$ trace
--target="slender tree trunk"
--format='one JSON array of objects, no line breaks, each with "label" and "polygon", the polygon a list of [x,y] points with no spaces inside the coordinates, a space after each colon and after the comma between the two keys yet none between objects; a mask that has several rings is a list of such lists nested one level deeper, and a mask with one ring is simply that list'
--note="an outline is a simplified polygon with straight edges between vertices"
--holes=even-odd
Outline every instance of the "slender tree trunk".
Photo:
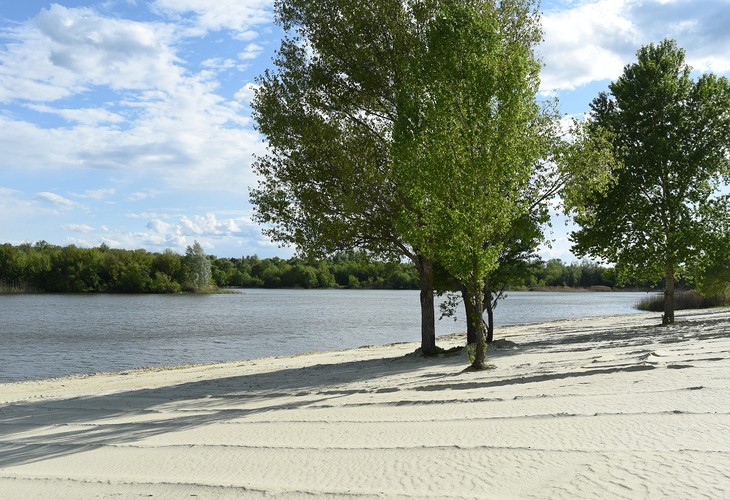
[{"label": "slender tree trunk", "polygon": [[493,340],[494,328],[494,317],[493,304],[490,283],[489,278],[485,279],[483,302],[484,302],[484,308],[487,312],[486,339],[487,344],[491,344]]},{"label": "slender tree trunk", "polygon": [[[475,324],[471,319],[474,314],[480,314],[483,321],[483,313],[487,311],[486,332],[486,342],[490,344],[493,340],[494,326],[494,314],[489,284],[487,279],[485,282],[483,299],[481,304],[477,305],[473,298],[470,296],[468,291],[464,287],[461,291],[464,304],[467,321],[467,344],[476,344],[478,339],[477,334],[477,330]],[[475,305],[479,309],[474,309]]]},{"label": "slender tree trunk", "polygon": [[466,288],[462,288],[462,297],[465,309],[465,313],[467,321],[467,345],[472,344],[476,344],[477,340],[477,331],[471,318],[477,313],[474,309],[474,301],[468,292]]},{"label": "slender tree trunk", "polygon": [[417,256],[417,266],[420,277],[420,294],[421,316],[421,345],[422,353],[427,356],[437,354],[437,349],[435,341],[435,321],[434,300],[433,277],[433,261],[422,256]]},{"label": "slender tree trunk", "polygon": [[476,349],[475,359],[472,364],[472,368],[479,370],[485,369],[486,345],[485,324],[482,315],[484,300],[484,292],[480,285],[476,288],[472,297],[473,303],[473,311],[480,311],[468,318],[469,322],[472,322],[477,334]]},{"label": "slender tree trunk", "polygon": [[673,324],[675,320],[674,310],[675,306],[674,299],[675,292],[674,273],[674,266],[671,261],[667,263],[665,280],[666,282],[664,296],[664,314],[662,320],[662,324],[665,325]]},{"label": "slender tree trunk", "polygon": [[490,293],[485,293],[485,301],[487,314],[486,335],[486,340],[487,344],[493,343],[494,329],[494,315],[493,306]]}]

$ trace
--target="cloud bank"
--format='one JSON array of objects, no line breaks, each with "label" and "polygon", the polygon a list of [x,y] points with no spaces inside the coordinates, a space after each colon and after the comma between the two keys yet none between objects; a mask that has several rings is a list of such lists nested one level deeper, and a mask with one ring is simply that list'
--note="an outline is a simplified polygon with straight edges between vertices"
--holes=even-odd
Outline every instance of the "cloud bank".
[{"label": "cloud bank", "polygon": [[724,73],[730,71],[730,8],[725,0],[600,0],[592,1],[571,2],[571,7],[565,8],[559,5],[545,11],[543,15],[544,42],[540,48],[544,66],[542,77],[542,90],[547,93],[554,91],[569,90],[598,81],[615,79],[621,74],[625,65],[635,60],[636,51],[643,45],[660,42],[663,38],[674,38],[686,50],[688,63],[698,71]]}]

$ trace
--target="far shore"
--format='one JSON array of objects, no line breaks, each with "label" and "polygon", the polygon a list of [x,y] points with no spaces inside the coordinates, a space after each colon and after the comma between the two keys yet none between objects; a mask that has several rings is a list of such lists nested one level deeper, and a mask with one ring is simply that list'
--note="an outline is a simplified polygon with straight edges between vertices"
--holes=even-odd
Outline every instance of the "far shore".
[{"label": "far shore", "polygon": [[[0,284],[0,295],[23,295],[46,294],[81,295],[87,294],[130,295],[200,295],[234,293],[239,290],[257,290],[261,289],[272,290],[370,290],[418,291],[417,288],[400,289],[392,288],[372,288],[366,287],[356,288],[338,287],[324,288],[278,287],[274,288],[225,286],[194,292],[126,292],[112,291],[100,292],[96,291],[88,292],[49,292],[23,287],[11,287]],[[664,290],[658,290],[639,288],[614,288],[607,286],[573,287],[562,286],[535,286],[531,287],[523,287],[511,288],[506,291],[533,292],[635,292],[662,293]]]},{"label": "far shore", "polygon": [[560,286],[535,286],[533,287],[515,288],[510,291],[558,292],[635,292],[658,293],[662,293],[664,290],[657,290],[638,288],[614,288],[607,286],[574,287]]},{"label": "far shore", "polygon": [[238,362],[128,371],[0,385],[0,490],[4,499],[120,497],[278,498],[325,497],[384,498],[723,498],[730,484],[730,308],[678,312],[676,325],[660,327],[660,314],[650,313],[559,321],[501,328],[487,356],[494,369],[478,372],[468,371],[461,334],[439,337],[439,346],[451,350],[436,359],[415,355],[417,344],[405,343]]}]

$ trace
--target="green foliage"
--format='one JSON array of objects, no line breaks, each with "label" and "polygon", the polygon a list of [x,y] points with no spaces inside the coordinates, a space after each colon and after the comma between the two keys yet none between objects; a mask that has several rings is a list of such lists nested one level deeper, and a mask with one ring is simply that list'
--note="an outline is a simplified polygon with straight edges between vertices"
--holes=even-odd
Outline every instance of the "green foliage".
[{"label": "green foliage", "polygon": [[287,31],[274,62],[276,68],[265,72],[257,81],[259,85],[252,103],[253,116],[268,142],[267,154],[257,157],[253,167],[261,181],[251,192],[255,220],[266,225],[266,232],[273,240],[296,246],[301,255],[319,258],[343,251],[364,250],[375,257],[390,260],[410,259],[421,273],[422,349],[425,354],[435,352],[435,331],[430,263],[396,231],[394,222],[404,200],[393,178],[391,150],[394,124],[403,112],[399,97],[407,84],[407,68],[422,49],[424,41],[419,27],[439,6],[439,1],[405,0],[382,0],[371,2],[356,0],[278,0],[274,4],[277,22]]},{"label": "green foliage", "polygon": [[259,86],[251,106],[259,131],[267,137],[268,153],[256,159],[253,167],[262,181],[251,192],[251,199],[256,208],[255,219],[267,225],[266,233],[274,240],[294,245],[305,255],[319,257],[353,249],[363,249],[378,255],[399,258],[406,250],[393,230],[392,213],[400,203],[387,172],[390,167],[389,146],[393,119],[397,116],[396,99],[402,65],[412,55],[413,35],[406,3],[396,0],[365,2],[350,0],[279,0],[275,5],[277,20],[287,32],[274,62],[277,69],[266,71],[257,81]]},{"label": "green foliage", "polygon": [[185,287],[193,291],[201,291],[206,290],[209,286],[212,278],[211,263],[200,244],[196,240],[193,245],[187,247],[183,263],[185,278]]},{"label": "green foliage", "polygon": [[[394,178],[404,203],[396,219],[397,230],[409,244],[444,268],[474,302],[469,320],[478,332],[482,332],[481,312],[485,294],[485,281],[499,266],[500,255],[512,229],[518,220],[530,216],[530,202],[521,195],[530,185],[534,167],[545,154],[541,110],[535,99],[539,84],[539,64],[532,51],[541,38],[538,16],[531,1],[490,2],[445,1],[423,25],[425,42],[422,53],[408,67],[408,83],[398,97],[403,110],[396,123],[393,142]],[[478,333],[474,368],[484,368],[484,334]]]},{"label": "green foliage", "polygon": [[413,266],[400,262],[371,260],[363,253],[338,253],[331,257],[320,261],[312,260],[304,260],[296,257],[286,260],[280,258],[260,259],[256,256],[237,259],[214,259],[212,263],[214,276],[222,276],[220,269],[228,269],[228,280],[216,280],[217,286],[232,286],[278,288],[282,287],[295,288],[365,288],[388,289],[418,289],[418,276]]},{"label": "green foliage", "polygon": [[42,241],[33,246],[25,245],[14,247],[8,244],[0,245],[0,283],[23,284],[18,289],[23,290],[62,293],[102,292],[153,293],[171,293],[181,291],[180,275],[166,274],[166,270],[172,272],[181,268],[182,257],[170,251],[160,254],[151,254],[144,250],[125,250],[111,249],[106,245],[96,248],[79,248],[73,245],[63,247],[52,245]]},{"label": "green foliage", "polygon": [[[624,281],[630,276],[653,281],[665,280],[667,297],[664,322],[673,323],[673,282],[689,265],[701,272],[711,266],[700,263],[704,258],[717,260],[715,265],[722,265],[721,253],[703,247],[713,237],[714,214],[728,213],[730,206],[726,200],[716,198],[718,187],[730,169],[730,86],[727,79],[705,74],[693,82],[682,50],[670,39],[657,45],[649,44],[637,52],[638,61],[625,67],[623,75],[609,86],[610,94],[602,93],[591,103],[591,118],[585,129],[586,135],[579,139],[580,145],[609,142],[614,161],[604,163],[610,183],[603,188],[590,187],[579,194],[577,185],[568,199],[580,229],[573,233],[574,251],[579,256],[589,255],[615,264],[619,280]],[[712,202],[721,207],[713,211],[707,208]],[[588,150],[602,149],[587,145]]]}]

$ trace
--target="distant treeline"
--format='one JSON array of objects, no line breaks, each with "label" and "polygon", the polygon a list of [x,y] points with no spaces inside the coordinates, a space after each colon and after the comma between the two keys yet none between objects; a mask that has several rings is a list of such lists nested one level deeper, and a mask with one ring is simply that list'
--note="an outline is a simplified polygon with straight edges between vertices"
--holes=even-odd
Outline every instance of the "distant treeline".
[{"label": "distant treeline", "polygon": [[[180,255],[170,250],[159,253],[137,250],[112,249],[105,245],[94,248],[82,248],[72,245],[61,247],[41,241],[33,245],[0,245],[0,292],[57,292],[64,293],[93,292],[172,293],[186,291],[200,291],[200,287],[194,286],[191,276],[196,265],[190,255]],[[323,260],[315,261],[294,257],[290,259],[249,257],[229,258],[206,257],[210,262],[211,287],[312,288],[338,288],[418,289],[418,273],[410,263],[373,261],[361,253],[343,253]],[[612,269],[587,262],[569,264],[556,259],[545,262],[533,261],[522,281],[514,284],[517,288],[556,287],[616,287],[616,278]],[[649,288],[649,283],[631,283],[635,287]]]},{"label": "distant treeline", "polygon": [[[44,292],[67,293],[92,292],[171,293],[202,290],[193,283],[197,263],[188,255],[180,255],[170,250],[159,253],[137,250],[112,249],[105,245],[93,248],[82,248],[72,245],[61,247],[41,241],[33,245],[25,244],[15,246],[8,244],[0,245],[0,292]],[[370,261],[362,253],[339,254],[327,260],[312,261],[295,258],[286,259],[272,258],[261,259],[256,256],[237,258],[218,258],[209,255],[211,287],[320,288],[361,288],[418,289],[418,276],[413,266],[399,262]]]}]

